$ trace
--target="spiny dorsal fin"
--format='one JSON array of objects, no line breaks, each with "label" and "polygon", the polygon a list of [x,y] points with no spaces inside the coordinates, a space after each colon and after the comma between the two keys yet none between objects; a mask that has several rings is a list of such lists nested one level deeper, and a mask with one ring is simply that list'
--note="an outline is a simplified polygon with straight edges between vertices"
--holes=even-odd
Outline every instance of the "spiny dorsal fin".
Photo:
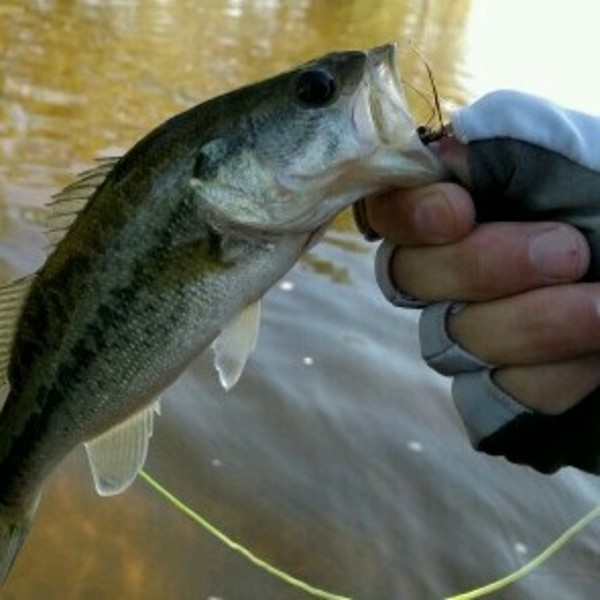
[{"label": "spiny dorsal fin", "polygon": [[72,223],[99,186],[103,183],[107,176],[119,160],[118,156],[97,159],[97,166],[78,175],[76,181],[69,185],[60,192],[54,195],[52,201],[48,204],[51,210],[48,220],[48,236],[52,244],[56,245],[62,238]]},{"label": "spiny dorsal fin", "polygon": [[250,354],[256,346],[260,321],[260,300],[249,305],[232,320],[210,346],[214,352],[214,365],[219,375],[219,379],[223,388],[228,391],[233,388],[239,379]]},{"label": "spiny dorsal fin", "polygon": [[0,289],[0,386],[6,384],[8,377],[7,372],[12,348],[12,344],[17,324],[25,298],[30,287],[33,276],[29,276],[16,280]]},{"label": "spiny dorsal fin", "polygon": [[132,484],[145,462],[149,445],[149,440],[153,432],[153,424],[154,412],[160,415],[160,399],[157,399],[154,403],[108,431],[89,441],[85,445],[96,489],[100,496],[110,496],[118,494],[124,491]]}]

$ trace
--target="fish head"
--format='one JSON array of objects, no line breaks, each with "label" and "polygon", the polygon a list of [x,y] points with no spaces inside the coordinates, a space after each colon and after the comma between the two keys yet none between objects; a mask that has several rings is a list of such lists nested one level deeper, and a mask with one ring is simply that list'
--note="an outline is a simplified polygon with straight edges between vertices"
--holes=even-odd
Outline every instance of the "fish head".
[{"label": "fish head", "polygon": [[390,44],[365,51],[334,52],[274,78],[238,91],[228,99],[240,115],[233,126],[203,146],[201,153],[211,175],[207,178],[197,171],[191,183],[208,203],[230,222],[270,231],[311,231],[330,221],[335,215],[361,197],[395,186],[408,187],[425,184],[443,178],[444,170],[440,162],[420,141],[396,68],[395,45]]}]

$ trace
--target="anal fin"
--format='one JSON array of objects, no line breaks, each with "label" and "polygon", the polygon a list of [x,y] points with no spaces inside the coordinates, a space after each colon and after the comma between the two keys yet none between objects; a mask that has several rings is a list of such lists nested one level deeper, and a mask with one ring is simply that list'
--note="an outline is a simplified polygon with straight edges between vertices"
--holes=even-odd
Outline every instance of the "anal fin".
[{"label": "anal fin", "polygon": [[159,399],[149,406],[118,425],[97,437],[85,443],[96,490],[100,496],[109,496],[116,495],[124,491],[132,484],[145,462],[149,445],[149,440],[152,435],[154,412],[160,413]]}]

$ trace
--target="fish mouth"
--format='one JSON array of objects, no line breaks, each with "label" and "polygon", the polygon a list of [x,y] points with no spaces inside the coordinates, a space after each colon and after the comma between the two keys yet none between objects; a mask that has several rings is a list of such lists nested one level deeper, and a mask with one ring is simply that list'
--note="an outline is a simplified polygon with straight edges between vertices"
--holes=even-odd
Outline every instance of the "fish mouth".
[{"label": "fish mouth", "polygon": [[370,119],[379,143],[386,145],[395,145],[402,136],[402,126],[406,127],[407,107],[402,85],[398,75],[396,59],[396,44],[386,44],[367,51],[367,59],[366,66],[368,77],[368,106]]}]

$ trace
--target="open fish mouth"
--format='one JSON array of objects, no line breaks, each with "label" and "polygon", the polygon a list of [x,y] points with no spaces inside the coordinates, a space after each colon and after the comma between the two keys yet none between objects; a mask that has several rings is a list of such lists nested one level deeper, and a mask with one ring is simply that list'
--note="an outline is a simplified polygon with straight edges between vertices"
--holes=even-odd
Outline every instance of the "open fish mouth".
[{"label": "open fish mouth", "polygon": [[369,76],[369,86],[368,101],[371,120],[380,143],[387,145],[393,145],[406,134],[403,130],[403,125],[406,127],[407,107],[402,85],[397,74],[396,55],[396,44],[387,44],[369,50],[367,54],[367,69]]}]

